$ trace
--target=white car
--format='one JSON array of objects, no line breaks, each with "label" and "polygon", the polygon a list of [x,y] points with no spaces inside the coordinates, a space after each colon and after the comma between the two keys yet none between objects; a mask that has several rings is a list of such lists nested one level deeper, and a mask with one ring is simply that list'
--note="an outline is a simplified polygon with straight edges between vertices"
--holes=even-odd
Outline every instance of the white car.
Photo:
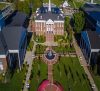
[{"label": "white car", "polygon": [[92,84],[92,88],[95,88],[95,84]]},{"label": "white car", "polygon": [[27,82],[26,87],[27,88],[31,87],[30,86]]}]

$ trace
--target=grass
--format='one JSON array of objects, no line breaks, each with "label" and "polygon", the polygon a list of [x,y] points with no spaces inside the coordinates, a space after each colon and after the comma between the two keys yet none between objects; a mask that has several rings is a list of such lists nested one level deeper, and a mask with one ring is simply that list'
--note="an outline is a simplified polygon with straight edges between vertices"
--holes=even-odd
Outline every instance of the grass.
[{"label": "grass", "polygon": [[23,80],[25,79],[26,67],[25,67],[18,73],[19,72],[15,72],[13,76],[8,83],[4,83],[0,82],[0,91],[21,91],[21,90],[23,87]]},{"label": "grass", "polygon": [[41,43],[45,42],[45,36],[41,36],[43,35],[39,36],[35,36],[35,38],[34,38],[36,42]]},{"label": "grass", "polygon": [[77,58],[63,57],[61,57],[60,61],[56,64],[54,66],[54,80],[58,82],[63,86],[64,90],[65,91],[92,91],[90,90],[89,81],[87,79],[87,78],[82,67],[81,67],[79,62]]},{"label": "grass", "polygon": [[53,47],[53,50],[58,53],[63,53],[70,52],[74,52],[75,51],[74,47],[69,47],[71,48],[62,46],[55,46],[57,47]]},{"label": "grass", "polygon": [[36,54],[40,54],[44,53],[44,52],[46,48],[46,46],[41,45],[37,45],[36,48]]},{"label": "grass", "polygon": [[32,51],[34,43],[33,41],[30,41],[27,47],[27,51]]},{"label": "grass", "polygon": [[0,10],[4,8],[7,4],[3,3],[0,3]]},{"label": "grass", "polygon": [[98,90],[100,91],[100,76],[97,76],[93,75],[93,77],[97,87],[98,87]]},{"label": "grass", "polygon": [[61,38],[62,40],[64,36],[62,35],[57,35],[55,36],[54,37],[54,41],[56,42],[60,40]]},{"label": "grass", "polygon": [[[30,86],[31,84],[30,89],[29,91],[37,91],[37,89],[42,81],[45,79],[47,79],[47,65],[39,59],[35,59],[33,65],[31,77],[32,77],[31,79]],[[40,75],[38,74],[39,72],[40,70]]]}]

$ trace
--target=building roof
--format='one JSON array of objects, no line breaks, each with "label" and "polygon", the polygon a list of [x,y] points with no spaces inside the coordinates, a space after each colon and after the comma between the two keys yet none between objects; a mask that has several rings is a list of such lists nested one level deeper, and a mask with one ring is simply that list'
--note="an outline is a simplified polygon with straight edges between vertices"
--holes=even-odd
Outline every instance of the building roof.
[{"label": "building roof", "polygon": [[92,11],[95,12],[93,11],[100,12],[100,4],[95,4],[88,3],[84,4],[85,5],[81,8],[85,11],[88,12],[88,11]]},{"label": "building roof", "polygon": [[99,12],[95,11],[94,12],[90,11],[88,11],[88,13],[94,20],[99,21],[100,21],[100,10]]},{"label": "building roof", "polygon": [[2,31],[6,42],[9,50],[15,50],[19,49],[19,44],[21,40],[23,34],[26,33],[26,29],[22,27],[17,27],[13,26],[15,27],[7,27],[3,28],[3,31]]},{"label": "building roof", "polygon": [[62,15],[60,9],[56,7],[52,7],[50,12],[49,10],[48,12],[48,7],[41,7],[38,11],[35,19],[38,20],[46,20],[50,19],[54,21],[54,20],[59,21],[60,20],[64,20],[63,13]]},{"label": "building roof", "polygon": [[100,21],[100,4],[85,4],[82,8],[84,11],[96,21]]},{"label": "building roof", "polygon": [[8,19],[6,22],[7,22],[7,26],[24,26],[25,22],[27,18],[27,15],[25,13],[21,12],[13,12],[16,14],[14,14],[10,17]]},{"label": "building roof", "polygon": [[96,33],[98,32],[94,31],[87,31],[87,32],[89,39],[91,47],[91,49],[100,49],[100,35]]}]

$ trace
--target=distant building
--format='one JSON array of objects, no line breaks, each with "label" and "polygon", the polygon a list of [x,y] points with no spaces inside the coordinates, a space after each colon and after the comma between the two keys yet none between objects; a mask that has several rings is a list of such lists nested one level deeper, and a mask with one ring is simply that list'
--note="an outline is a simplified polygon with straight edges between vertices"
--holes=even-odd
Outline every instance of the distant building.
[{"label": "distant building", "polygon": [[65,0],[63,4],[62,5],[63,8],[69,7],[70,6],[66,0]]},{"label": "distant building", "polygon": [[[12,14],[14,10],[12,4],[8,4],[4,3],[5,4],[5,8],[4,6],[0,11],[0,32],[5,25],[5,20],[8,16]],[[3,2],[2,1],[2,3],[3,3]]]},{"label": "distant building", "polygon": [[94,31],[98,31],[96,32],[100,33],[100,5],[98,4],[87,4],[89,3],[85,4],[82,8],[83,12],[84,11],[86,18],[86,23],[85,28],[88,28],[93,30]]},{"label": "distant building", "polygon": [[35,31],[37,35],[44,35],[48,34],[59,35],[63,35],[64,33],[64,18],[63,14],[62,14],[60,9],[57,7],[55,6],[57,5],[52,4],[50,0],[49,1],[49,3],[43,4],[43,6],[38,9],[37,8],[35,19]]},{"label": "distant building", "polygon": [[64,16],[72,16],[74,13],[79,11],[79,10],[71,7],[67,1],[68,0],[65,0],[61,6],[62,10],[63,10]]}]

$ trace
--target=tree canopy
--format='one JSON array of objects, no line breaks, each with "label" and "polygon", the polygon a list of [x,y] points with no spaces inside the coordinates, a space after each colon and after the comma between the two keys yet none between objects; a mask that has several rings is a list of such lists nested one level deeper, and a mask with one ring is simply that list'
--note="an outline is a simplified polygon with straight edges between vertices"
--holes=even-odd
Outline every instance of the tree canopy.
[{"label": "tree canopy", "polygon": [[76,33],[80,33],[84,27],[85,21],[84,13],[81,11],[77,12],[79,13],[74,13],[73,17],[74,19],[74,29]]}]

